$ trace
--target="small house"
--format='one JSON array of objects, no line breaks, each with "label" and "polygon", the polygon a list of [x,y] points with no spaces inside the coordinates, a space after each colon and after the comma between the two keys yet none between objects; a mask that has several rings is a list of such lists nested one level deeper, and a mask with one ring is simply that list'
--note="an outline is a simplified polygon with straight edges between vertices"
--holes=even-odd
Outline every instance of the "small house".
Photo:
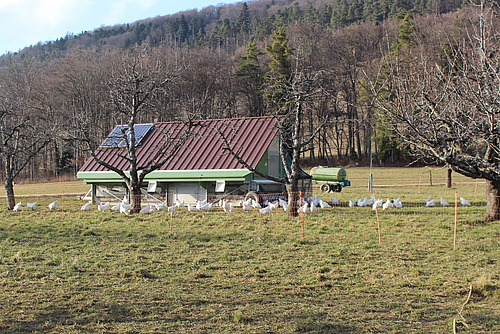
[{"label": "small house", "polygon": [[[279,152],[279,137],[276,117],[254,117],[250,118],[222,119],[198,121],[194,124],[192,134],[169,160],[160,168],[145,176],[142,192],[144,202],[166,201],[170,204],[182,199],[185,203],[194,203],[199,200],[215,201],[224,197],[233,198],[241,197],[251,191],[274,192],[278,193],[284,191],[283,185],[260,177],[246,168],[226,148],[223,137],[227,139],[231,147],[248,165],[262,173],[278,177],[284,177],[284,170]],[[121,177],[115,172],[111,171],[91,157],[86,161],[77,174],[78,178],[91,186],[92,201],[118,201],[129,194],[127,188]],[[145,165],[149,159],[163,155],[161,151],[167,134],[182,133],[187,125],[181,122],[161,122],[148,124],[138,124],[134,126],[138,165]],[[116,127],[95,153],[99,159],[124,171],[129,171],[129,163],[124,157],[125,149],[121,138],[115,135],[125,126],[121,125]]]}]

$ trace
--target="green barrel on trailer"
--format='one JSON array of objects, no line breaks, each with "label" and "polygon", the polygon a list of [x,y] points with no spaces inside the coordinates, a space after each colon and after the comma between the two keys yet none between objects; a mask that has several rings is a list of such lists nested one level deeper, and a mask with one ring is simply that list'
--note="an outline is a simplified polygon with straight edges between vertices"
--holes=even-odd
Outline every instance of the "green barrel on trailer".
[{"label": "green barrel on trailer", "polygon": [[311,169],[310,173],[312,177],[313,180],[320,181],[334,181],[339,182],[343,181],[347,179],[347,174],[345,169],[343,168],[337,168],[323,167],[319,166],[321,167],[315,167]]},{"label": "green barrel on trailer", "polygon": [[339,168],[323,167],[321,166],[312,168],[310,172],[313,182],[320,185],[320,190],[323,192],[332,192],[330,191],[340,192],[344,186],[350,186],[350,182],[347,178],[347,174],[345,168]]}]

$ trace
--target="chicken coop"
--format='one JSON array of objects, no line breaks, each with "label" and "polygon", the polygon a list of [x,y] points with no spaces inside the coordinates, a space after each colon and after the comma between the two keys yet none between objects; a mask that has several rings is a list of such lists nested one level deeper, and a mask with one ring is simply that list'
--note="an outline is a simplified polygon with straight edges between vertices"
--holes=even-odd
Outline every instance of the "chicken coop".
[{"label": "chicken coop", "polygon": [[[244,166],[243,161],[261,173],[277,177],[284,177],[284,170],[279,152],[279,137],[277,124],[278,120],[273,117],[255,117],[247,118],[208,120],[195,123],[193,133],[164,165],[147,175],[142,186],[143,202],[167,202],[169,205],[180,199],[187,203],[193,203],[204,200],[214,202],[221,198],[244,198],[249,192],[258,193],[280,193],[286,191],[283,185],[261,177]],[[128,194],[128,190],[120,175],[108,169],[91,157],[85,163],[76,176],[91,186],[88,197],[94,201],[118,201]],[[151,124],[137,124],[135,129],[136,135],[138,165],[147,165],[149,159],[162,153],[157,151],[163,149],[164,134],[181,133],[186,124],[177,122],[162,122]],[[125,150],[118,140],[114,140],[113,134],[121,130],[121,125],[116,127],[95,153],[101,161],[125,171],[129,170],[128,162],[123,157]],[[240,161],[227,148],[227,144],[239,155]]]}]

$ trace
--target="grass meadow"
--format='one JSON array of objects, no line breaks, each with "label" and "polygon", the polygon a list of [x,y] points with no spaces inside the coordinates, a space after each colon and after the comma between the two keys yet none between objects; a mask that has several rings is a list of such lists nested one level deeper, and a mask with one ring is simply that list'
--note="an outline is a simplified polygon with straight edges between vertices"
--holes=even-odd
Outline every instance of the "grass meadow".
[{"label": "grass meadow", "polygon": [[[305,238],[301,240],[299,218],[291,218],[280,212],[263,217],[257,211],[225,213],[219,209],[206,213],[190,213],[185,210],[130,216],[97,211],[95,206],[88,212],[80,212],[81,201],[74,197],[58,197],[61,204],[57,211],[48,211],[46,205],[56,197],[37,197],[41,189],[55,189],[55,193],[74,193],[77,185],[62,183],[54,185],[16,185],[16,193],[37,194],[20,200],[39,201],[37,211],[10,212],[6,210],[5,198],[0,199],[0,333],[454,333],[500,333],[500,222],[484,223],[484,183],[455,175],[452,189],[444,187],[446,170],[433,170],[433,186],[429,185],[429,169],[384,168],[373,170],[375,197],[401,197],[404,207],[399,210],[379,211],[380,245],[376,213],[369,208],[336,207],[303,217]],[[367,186],[369,170],[364,168],[350,168],[347,175],[354,185],[334,194],[344,204],[349,197],[356,199],[369,195]],[[427,208],[420,204],[430,196],[437,199],[441,196],[453,204],[456,193],[474,204],[470,207],[458,207],[456,245],[454,250],[455,210],[453,206]],[[326,201],[333,194],[318,194]]]}]

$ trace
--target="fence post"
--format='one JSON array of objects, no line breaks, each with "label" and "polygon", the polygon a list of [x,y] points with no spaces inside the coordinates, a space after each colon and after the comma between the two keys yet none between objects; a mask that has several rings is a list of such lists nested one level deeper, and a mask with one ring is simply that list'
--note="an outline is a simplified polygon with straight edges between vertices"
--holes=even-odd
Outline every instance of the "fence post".
[{"label": "fence post", "polygon": [[[304,240],[304,214],[302,210],[300,210],[299,215],[300,233],[300,239],[302,243]],[[302,205],[303,199],[303,192],[300,192],[299,203],[300,203],[299,206],[300,208],[303,204]]]},{"label": "fence post", "polygon": [[[378,232],[379,245],[381,245],[381,230],[379,217],[378,212],[378,206],[375,205],[375,209],[377,222]],[[375,198],[375,194],[373,194],[373,198]]]},{"label": "fence post", "polygon": [[454,239],[453,250],[456,250],[456,243],[457,231],[457,227],[458,209],[458,196],[456,191],[455,193],[455,214],[454,231]]},{"label": "fence post", "polygon": [[65,217],[64,212],[64,193],[62,181],[59,175],[58,178],[58,179],[61,192],[60,197],[61,195],[61,219],[63,222]]},{"label": "fence post", "polygon": [[173,217],[173,211],[170,211],[170,233],[172,233]]}]

